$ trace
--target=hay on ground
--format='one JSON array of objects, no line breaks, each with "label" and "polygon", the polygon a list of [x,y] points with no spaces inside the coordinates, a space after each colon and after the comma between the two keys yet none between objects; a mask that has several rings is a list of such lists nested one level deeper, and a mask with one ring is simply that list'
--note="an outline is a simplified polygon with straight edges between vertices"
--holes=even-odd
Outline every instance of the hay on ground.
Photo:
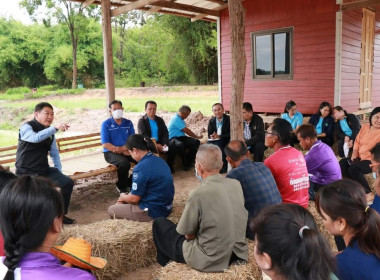
[{"label": "hay on ground", "polygon": [[147,266],[155,262],[156,256],[156,251],[153,240],[152,233],[152,223],[147,223],[115,219],[117,220],[106,220],[86,225],[77,225],[65,227],[57,243],[62,245],[69,237],[83,238],[92,244],[92,254],[93,256],[106,258],[108,262],[105,268],[95,272],[97,279],[115,279],[129,271],[135,270],[139,268]]},{"label": "hay on ground", "polygon": [[224,272],[216,273],[211,273],[201,272],[191,268],[187,265],[173,262],[170,263],[166,266],[158,269],[154,274],[154,279],[165,280],[178,280],[182,279],[193,280],[203,279],[218,280],[232,280],[243,279],[241,280],[253,279],[257,280],[262,279],[261,272],[256,263],[253,255],[254,245],[254,241],[249,241],[249,259],[247,264],[243,265],[231,265],[228,270]]},{"label": "hay on ground", "polygon": [[185,205],[188,199],[190,191],[187,192],[177,193],[176,193],[174,197],[173,204],[173,208],[171,213],[168,217],[168,219],[177,224],[178,223],[183,212],[185,207]]}]

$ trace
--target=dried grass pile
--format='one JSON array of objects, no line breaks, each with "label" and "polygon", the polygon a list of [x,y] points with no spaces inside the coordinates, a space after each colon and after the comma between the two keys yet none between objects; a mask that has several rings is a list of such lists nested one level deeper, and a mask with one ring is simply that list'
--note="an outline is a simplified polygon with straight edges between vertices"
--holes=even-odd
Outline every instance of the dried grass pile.
[{"label": "dried grass pile", "polygon": [[57,243],[62,245],[69,237],[83,238],[92,244],[92,256],[107,258],[108,262],[105,268],[95,272],[97,279],[118,279],[120,275],[154,263],[156,258],[156,252],[153,240],[152,231],[152,223],[146,223],[123,220],[106,220],[86,225],[78,225],[65,227]]},{"label": "dried grass pile", "polygon": [[261,279],[261,272],[256,263],[253,255],[254,245],[254,241],[249,241],[249,262],[245,265],[231,265],[229,269],[224,272],[216,273],[210,273],[200,272],[194,269],[191,269],[188,265],[171,262],[166,266],[158,269],[154,275],[153,279],[166,280],[178,280],[182,279],[191,280],[196,280],[200,279],[209,280],[235,280],[240,279],[244,280],[251,279]]},{"label": "dried grass pile", "polygon": [[187,202],[189,195],[190,191],[188,191],[186,192],[176,193],[173,200],[173,208],[171,213],[168,217],[169,220],[176,224],[178,223],[181,216],[184,210],[186,202]]}]

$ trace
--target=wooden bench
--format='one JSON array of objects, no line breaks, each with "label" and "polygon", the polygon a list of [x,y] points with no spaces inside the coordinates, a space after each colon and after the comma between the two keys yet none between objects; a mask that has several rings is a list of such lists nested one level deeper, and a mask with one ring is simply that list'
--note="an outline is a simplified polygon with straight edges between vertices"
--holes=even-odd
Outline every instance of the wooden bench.
[{"label": "wooden bench", "polygon": [[[100,141],[100,133],[93,133],[89,134],[68,137],[58,138],[56,140],[58,149],[60,153],[67,153],[77,151],[85,150],[96,147],[101,147],[102,145]],[[84,172],[77,172],[68,176],[74,180],[91,177],[97,175],[110,172],[117,171],[117,166],[109,165],[105,167]],[[12,145],[14,146],[9,146],[0,148],[0,163],[1,165],[14,163],[16,159],[17,145]]]}]

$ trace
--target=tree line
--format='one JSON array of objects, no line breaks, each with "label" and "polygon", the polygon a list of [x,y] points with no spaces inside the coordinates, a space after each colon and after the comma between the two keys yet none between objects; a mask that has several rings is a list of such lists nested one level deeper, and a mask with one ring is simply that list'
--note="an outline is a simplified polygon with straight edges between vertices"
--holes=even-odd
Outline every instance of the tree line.
[{"label": "tree line", "polygon": [[[8,88],[24,86],[32,88],[52,84],[62,87],[77,87],[77,80],[87,88],[104,87],[104,74],[102,32],[99,9],[94,8],[85,13],[79,4],[58,0],[71,6],[54,6],[54,1],[50,0],[50,7],[52,11],[42,22],[29,25],[10,19],[0,18],[0,91]],[[189,19],[166,15],[157,14],[150,16],[138,11],[133,11],[113,19],[113,56],[116,85],[120,87],[139,86],[142,81],[147,85],[202,84],[209,84],[217,82],[217,54],[216,25],[205,21],[198,21],[191,23]],[[32,16],[36,8],[30,5],[25,1],[24,6]]]}]

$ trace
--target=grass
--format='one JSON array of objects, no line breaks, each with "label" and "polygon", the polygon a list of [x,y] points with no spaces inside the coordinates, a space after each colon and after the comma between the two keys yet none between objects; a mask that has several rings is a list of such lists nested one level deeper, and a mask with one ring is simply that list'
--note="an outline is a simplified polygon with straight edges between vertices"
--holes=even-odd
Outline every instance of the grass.
[{"label": "grass", "polygon": [[[176,112],[181,105],[185,104],[191,107],[193,112],[200,111],[204,114],[211,114],[211,105],[218,101],[218,97],[202,96],[204,97],[156,97],[152,98],[158,103],[158,110],[162,110],[170,112]],[[102,109],[106,107],[106,103],[105,98],[92,98],[83,100],[81,99],[55,100],[49,101],[52,105],[61,109],[71,110],[76,108],[89,109]],[[124,110],[127,112],[143,112],[145,103],[150,97],[128,97],[122,99]],[[15,108],[24,107],[29,110],[33,109],[36,103],[37,102],[29,100],[25,101],[4,103],[0,105],[0,107],[9,108]]]},{"label": "grass", "polygon": [[4,130],[0,129],[0,147],[10,146],[15,145],[17,144],[18,132],[19,131],[8,130]]},{"label": "grass", "polygon": [[22,92],[22,88],[17,88],[12,91],[13,90],[9,90],[4,94],[0,94],[0,100],[14,101],[18,100],[31,99],[41,98],[42,97],[55,95],[72,94],[79,94],[84,92],[86,90],[81,88],[73,89],[63,89],[52,91],[40,91],[36,93],[26,92],[28,93]]}]

